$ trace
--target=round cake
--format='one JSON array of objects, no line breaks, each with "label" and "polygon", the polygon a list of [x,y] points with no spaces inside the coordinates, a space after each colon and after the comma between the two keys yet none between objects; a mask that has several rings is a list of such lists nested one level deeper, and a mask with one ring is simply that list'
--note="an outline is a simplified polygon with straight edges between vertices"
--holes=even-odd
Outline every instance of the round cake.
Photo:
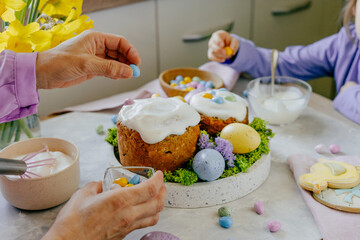
[{"label": "round cake", "polygon": [[194,155],[198,138],[200,134],[200,129],[198,124],[200,120],[200,116],[196,110],[187,104],[176,98],[164,98],[157,97],[145,99],[135,100],[133,104],[123,106],[118,115],[117,129],[120,163],[125,166],[143,166],[152,167],[157,170],[168,171],[172,171],[178,169]]},{"label": "round cake", "polygon": [[207,131],[211,136],[219,132],[227,125],[231,123],[241,123],[248,124],[248,105],[246,100],[235,94],[223,88],[222,89],[212,90],[207,91],[198,93],[193,96],[190,101],[190,105],[196,109],[201,115],[200,128]]}]

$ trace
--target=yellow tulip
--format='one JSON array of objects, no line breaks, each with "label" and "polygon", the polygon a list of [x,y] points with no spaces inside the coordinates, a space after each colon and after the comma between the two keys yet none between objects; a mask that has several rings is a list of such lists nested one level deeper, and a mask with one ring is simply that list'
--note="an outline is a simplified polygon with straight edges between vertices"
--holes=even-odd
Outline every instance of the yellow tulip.
[{"label": "yellow tulip", "polygon": [[11,22],[15,20],[15,16],[14,12],[22,10],[26,5],[22,0],[0,0],[0,15],[4,22]]},{"label": "yellow tulip", "polygon": [[67,17],[72,8],[76,8],[76,18],[80,16],[82,12],[82,0],[40,0],[39,6],[39,10],[43,13],[47,14],[49,16],[60,16]]}]

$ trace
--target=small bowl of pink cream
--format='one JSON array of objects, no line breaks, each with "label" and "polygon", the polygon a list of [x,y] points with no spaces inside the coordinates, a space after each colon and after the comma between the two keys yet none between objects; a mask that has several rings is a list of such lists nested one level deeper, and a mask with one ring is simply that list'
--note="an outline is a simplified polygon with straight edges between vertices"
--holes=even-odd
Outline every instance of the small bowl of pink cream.
[{"label": "small bowl of pink cream", "polygon": [[0,158],[9,160],[10,165],[12,160],[25,166],[20,175],[0,175],[0,189],[3,196],[9,203],[15,207],[26,210],[40,210],[50,208],[58,205],[68,200],[71,196],[78,188],[80,178],[79,159],[79,150],[74,144],[62,139],[54,138],[34,138],[12,144],[0,151]]}]

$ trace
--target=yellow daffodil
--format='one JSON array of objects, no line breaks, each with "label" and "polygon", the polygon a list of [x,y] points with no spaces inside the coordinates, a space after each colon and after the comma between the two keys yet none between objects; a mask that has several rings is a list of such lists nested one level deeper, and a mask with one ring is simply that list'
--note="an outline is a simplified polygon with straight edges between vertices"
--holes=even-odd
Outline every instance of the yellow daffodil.
[{"label": "yellow daffodil", "polygon": [[15,20],[15,16],[14,12],[22,10],[26,5],[22,0],[0,0],[0,15],[4,22],[11,22]]},{"label": "yellow daffodil", "polygon": [[41,10],[41,12],[53,17],[54,16],[59,17],[64,16],[62,17],[67,17],[72,9],[75,8],[76,10],[75,14],[76,18],[80,16],[82,12],[82,0],[40,0],[39,6],[39,10]]},{"label": "yellow daffodil", "polygon": [[7,44],[9,37],[5,32],[1,32],[0,35],[0,52],[4,50],[5,49],[6,49]]},{"label": "yellow daffodil", "polygon": [[39,24],[34,22],[24,26],[18,20],[14,20],[16,21],[11,22],[8,28],[8,29],[3,33],[7,35],[7,42],[6,49],[8,49],[17,52],[32,52],[34,47],[30,37],[34,32],[39,31]]},{"label": "yellow daffodil", "polygon": [[69,14],[69,15],[64,23],[55,25],[51,30],[41,30],[34,33],[31,36],[32,41],[35,45],[35,51],[44,51],[50,48],[52,48],[69,39],[75,36],[88,29],[93,28],[93,21],[91,20],[85,15],[80,16],[80,18],[73,20],[76,14],[75,9],[72,9]]}]

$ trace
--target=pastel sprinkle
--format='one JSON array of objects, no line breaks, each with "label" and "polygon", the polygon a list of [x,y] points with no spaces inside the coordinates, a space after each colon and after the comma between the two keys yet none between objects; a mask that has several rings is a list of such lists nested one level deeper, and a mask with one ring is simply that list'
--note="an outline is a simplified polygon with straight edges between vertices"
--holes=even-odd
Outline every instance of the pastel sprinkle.
[{"label": "pastel sprinkle", "polygon": [[197,76],[194,76],[192,79],[192,81],[196,82],[200,82],[201,80],[202,79]]},{"label": "pastel sprinkle", "polygon": [[136,174],[137,175],[135,175],[129,180],[129,184],[131,184],[136,185],[140,183],[140,176]]},{"label": "pastel sprinkle", "polygon": [[181,96],[176,96],[173,98],[178,98],[180,100],[184,102],[186,102],[184,98]]},{"label": "pastel sprinkle", "polygon": [[156,93],[155,93],[153,94],[152,94],[151,98],[161,97],[160,96],[160,94]]},{"label": "pastel sprinkle", "polygon": [[140,69],[135,64],[131,64],[129,65],[132,69],[133,73],[133,77],[139,77],[140,75]]},{"label": "pastel sprinkle", "polygon": [[226,48],[225,46],[226,55],[231,56],[233,53],[232,47],[231,49],[228,45]]},{"label": "pastel sprinkle", "polygon": [[218,213],[219,217],[223,217],[227,216],[230,217],[231,215],[231,210],[228,206],[224,206],[218,209]]},{"label": "pastel sprinkle", "polygon": [[205,93],[201,96],[204,98],[212,99],[213,97],[213,95],[209,93]]},{"label": "pastel sprinkle", "polygon": [[255,202],[254,207],[255,212],[260,215],[264,213],[265,209],[264,203],[260,201],[256,201],[258,202]]},{"label": "pastel sprinkle", "polygon": [[111,117],[112,122],[115,124],[117,123],[117,114],[113,114]]},{"label": "pastel sprinkle", "polygon": [[119,186],[124,187],[128,184],[128,180],[125,178],[117,178],[119,179],[115,179],[113,183],[116,184],[121,185]]},{"label": "pastel sprinkle", "polygon": [[224,99],[223,98],[219,96],[216,96],[214,97],[210,100],[218,104],[223,104],[224,103]]},{"label": "pastel sprinkle", "polygon": [[104,128],[102,124],[97,124],[96,127],[96,133],[100,135],[104,133]]},{"label": "pastel sprinkle", "polygon": [[124,105],[131,105],[135,103],[133,99],[127,99],[124,101]]},{"label": "pastel sprinkle", "polygon": [[329,147],[330,152],[333,154],[339,153],[340,151],[341,150],[339,145],[335,144],[331,144]]},{"label": "pastel sprinkle", "polygon": [[219,219],[219,223],[221,227],[226,228],[230,228],[233,224],[233,219],[231,217],[227,216],[223,217],[220,217]]},{"label": "pastel sprinkle", "polygon": [[175,79],[175,80],[179,81],[183,81],[183,76],[179,75],[177,75]]},{"label": "pastel sprinkle", "polygon": [[314,149],[315,149],[316,152],[320,154],[324,154],[327,153],[327,146],[323,144],[320,144],[316,145]]},{"label": "pastel sprinkle", "polygon": [[276,232],[280,230],[281,228],[281,223],[275,220],[270,220],[272,221],[269,221],[268,225],[268,229],[272,232]]},{"label": "pastel sprinkle", "polygon": [[231,95],[227,95],[229,96],[225,96],[224,99],[231,102],[236,102],[236,100],[235,96]]}]

